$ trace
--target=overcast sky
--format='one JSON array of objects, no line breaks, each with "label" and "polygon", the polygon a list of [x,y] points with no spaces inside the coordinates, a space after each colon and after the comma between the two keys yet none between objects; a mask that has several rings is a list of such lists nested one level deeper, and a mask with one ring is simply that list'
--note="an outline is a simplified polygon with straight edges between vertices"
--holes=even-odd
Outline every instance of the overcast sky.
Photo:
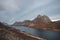
[{"label": "overcast sky", "polygon": [[46,15],[52,20],[59,20],[60,18],[60,0],[0,0],[0,20],[1,22],[5,22],[9,24],[11,24],[15,22],[16,21],[21,21],[35,18],[38,14],[42,15]]}]

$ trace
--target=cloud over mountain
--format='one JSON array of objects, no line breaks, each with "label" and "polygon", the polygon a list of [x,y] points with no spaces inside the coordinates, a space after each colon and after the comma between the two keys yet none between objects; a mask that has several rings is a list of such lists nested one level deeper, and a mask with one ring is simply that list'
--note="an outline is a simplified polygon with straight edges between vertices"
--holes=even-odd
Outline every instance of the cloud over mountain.
[{"label": "cloud over mountain", "polygon": [[32,19],[38,15],[38,14],[45,15],[49,16],[52,20],[55,20],[60,19],[60,0],[0,0],[0,21],[8,23],[12,23],[18,20],[19,21],[25,20],[28,19]]}]

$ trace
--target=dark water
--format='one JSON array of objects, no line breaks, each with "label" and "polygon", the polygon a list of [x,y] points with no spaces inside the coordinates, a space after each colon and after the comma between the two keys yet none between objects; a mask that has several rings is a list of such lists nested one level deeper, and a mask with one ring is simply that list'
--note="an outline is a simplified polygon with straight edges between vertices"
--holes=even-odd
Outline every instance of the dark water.
[{"label": "dark water", "polygon": [[60,40],[60,32],[49,30],[39,30],[32,28],[21,26],[15,26],[15,28],[28,33],[36,36],[42,37],[48,40]]}]

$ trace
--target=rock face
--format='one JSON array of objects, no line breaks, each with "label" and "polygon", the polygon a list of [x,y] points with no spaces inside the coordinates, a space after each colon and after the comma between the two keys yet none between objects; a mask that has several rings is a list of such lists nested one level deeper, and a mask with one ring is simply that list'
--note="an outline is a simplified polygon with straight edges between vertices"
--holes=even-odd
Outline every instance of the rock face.
[{"label": "rock face", "polygon": [[38,14],[37,18],[36,18],[32,21],[36,24],[34,25],[37,26],[40,28],[46,28],[51,21],[48,16],[44,15],[43,16],[39,15]]},{"label": "rock face", "polygon": [[22,32],[11,27],[6,26],[1,23],[0,24],[0,40],[45,40],[45,39],[33,36],[29,34]]},{"label": "rock face", "polygon": [[46,23],[51,22],[51,21],[48,16],[44,15],[43,16],[39,15],[32,21],[37,22],[41,23],[39,22],[44,23],[42,22]]},{"label": "rock face", "polygon": [[33,20],[31,22],[30,20],[26,20],[20,23],[19,22],[17,22],[17,23],[15,21],[16,24],[12,24],[15,25],[17,24],[18,26],[18,24],[19,23],[19,27],[20,26],[23,25],[21,26],[26,26],[39,29],[60,29],[60,21],[56,21],[52,22],[48,16],[44,15],[43,16],[39,15]]}]

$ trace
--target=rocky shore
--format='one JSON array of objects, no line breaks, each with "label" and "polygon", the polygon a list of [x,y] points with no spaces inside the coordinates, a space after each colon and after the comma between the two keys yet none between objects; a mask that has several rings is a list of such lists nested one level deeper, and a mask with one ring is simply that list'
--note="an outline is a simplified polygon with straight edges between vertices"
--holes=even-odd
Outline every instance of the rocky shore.
[{"label": "rocky shore", "polygon": [[4,24],[0,23],[0,40],[47,40],[45,39],[31,35],[24,32],[22,32],[19,30],[17,30],[11,27],[3,25]]}]

